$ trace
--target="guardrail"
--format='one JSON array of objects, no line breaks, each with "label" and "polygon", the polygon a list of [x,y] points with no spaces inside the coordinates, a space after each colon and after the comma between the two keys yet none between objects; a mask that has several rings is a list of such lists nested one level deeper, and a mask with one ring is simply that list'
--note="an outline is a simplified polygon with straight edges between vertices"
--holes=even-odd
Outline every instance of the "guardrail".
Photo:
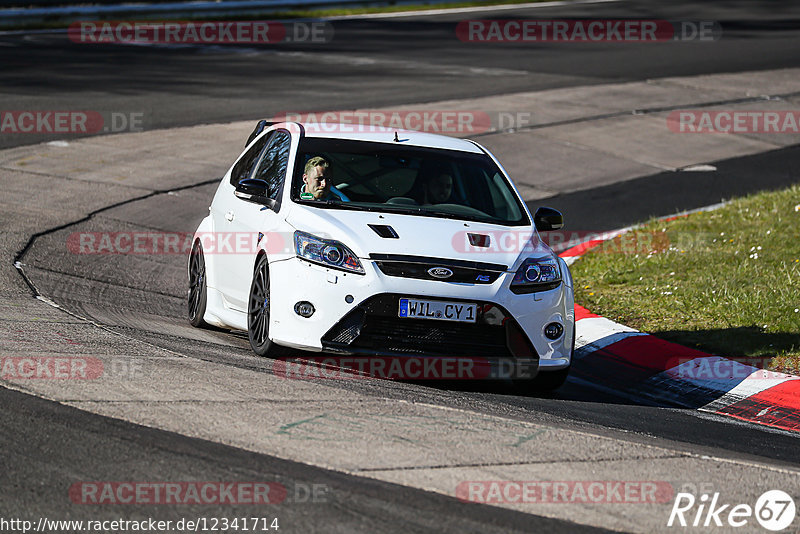
[{"label": "guardrail", "polygon": [[[117,0],[90,0],[84,3],[77,0],[0,0],[0,13],[7,9],[24,10],[30,10],[40,8],[46,9],[83,7],[90,8],[100,6],[114,6],[121,9],[133,7],[134,3],[128,3]],[[304,5],[314,3],[327,4],[333,1],[317,0],[296,0],[292,2],[285,1],[279,2],[275,1],[245,0],[222,0],[215,2],[210,1],[206,2],[199,1],[183,2],[177,2],[173,0],[148,0],[144,6],[154,6],[162,4],[167,4],[188,7],[195,5],[215,4],[219,6],[225,6],[237,4],[289,4]],[[134,5],[143,6],[139,2]]]},{"label": "guardrail", "polygon": [[[121,4],[117,1],[109,0],[92,0],[95,4],[85,5],[64,4],[64,0],[31,0],[25,3],[27,7],[2,7],[14,4],[18,5],[20,0],[0,0],[0,27],[9,27],[18,24],[30,24],[40,22],[68,22],[91,19],[109,19],[134,16],[140,19],[171,17],[194,17],[210,15],[246,15],[297,9],[305,9],[376,5],[388,5],[390,1],[362,0],[234,0],[179,2],[172,0],[152,0],[146,4]],[[400,4],[419,3],[419,1],[407,0],[390,4]],[[426,3],[440,3],[447,0],[426,0]]]},{"label": "guardrail", "polygon": [[[0,9],[11,8],[51,7],[56,6],[67,6],[79,3],[74,0],[0,0]],[[120,0],[92,0],[86,4],[104,5],[117,4],[121,4]],[[174,0],[149,0],[151,4],[174,2]],[[223,3],[229,0],[222,0]]]}]

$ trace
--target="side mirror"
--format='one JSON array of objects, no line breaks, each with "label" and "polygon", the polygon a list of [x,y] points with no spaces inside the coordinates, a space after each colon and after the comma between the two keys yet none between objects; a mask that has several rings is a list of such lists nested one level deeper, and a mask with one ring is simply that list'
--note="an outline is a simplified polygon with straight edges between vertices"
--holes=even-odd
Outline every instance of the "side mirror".
[{"label": "side mirror", "polygon": [[265,180],[251,178],[239,181],[236,187],[236,191],[244,194],[265,196],[268,185]]},{"label": "side mirror", "polygon": [[546,207],[539,207],[535,213],[534,218],[534,223],[537,231],[549,231],[562,229],[564,225],[563,215],[558,211],[552,208]]},{"label": "side mirror", "polygon": [[242,180],[238,183],[234,192],[235,196],[243,200],[265,205],[271,208],[275,207],[276,201],[267,196],[267,191],[268,185],[266,181],[259,179],[255,179],[251,178]]}]

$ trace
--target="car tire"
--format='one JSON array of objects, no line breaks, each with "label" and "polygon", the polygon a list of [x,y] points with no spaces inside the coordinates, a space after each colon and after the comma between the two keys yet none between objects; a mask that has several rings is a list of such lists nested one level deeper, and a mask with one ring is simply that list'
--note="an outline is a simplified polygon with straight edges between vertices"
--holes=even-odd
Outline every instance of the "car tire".
[{"label": "car tire", "polygon": [[259,259],[255,268],[248,297],[248,337],[252,350],[259,356],[275,357],[285,353],[286,349],[272,342],[269,337],[270,305],[269,287],[270,283],[267,255],[262,255]]},{"label": "car tire", "polygon": [[206,270],[203,251],[200,243],[198,240],[191,249],[189,260],[189,286],[187,298],[188,318],[192,326],[201,328],[210,326],[203,319],[205,314],[207,303],[207,287]]}]

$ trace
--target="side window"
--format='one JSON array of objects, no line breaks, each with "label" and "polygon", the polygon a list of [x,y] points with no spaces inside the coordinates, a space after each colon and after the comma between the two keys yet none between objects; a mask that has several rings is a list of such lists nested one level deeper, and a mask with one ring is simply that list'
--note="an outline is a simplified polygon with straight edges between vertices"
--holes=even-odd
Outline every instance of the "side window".
[{"label": "side window", "polygon": [[291,141],[291,137],[289,133],[284,131],[278,131],[273,137],[260,162],[257,170],[253,178],[264,180],[268,184],[267,189],[266,196],[277,201],[286,176]]},{"label": "side window", "polygon": [[254,144],[242,157],[235,165],[231,173],[230,183],[235,187],[242,180],[250,177],[266,144],[270,140],[271,134],[267,134]]}]

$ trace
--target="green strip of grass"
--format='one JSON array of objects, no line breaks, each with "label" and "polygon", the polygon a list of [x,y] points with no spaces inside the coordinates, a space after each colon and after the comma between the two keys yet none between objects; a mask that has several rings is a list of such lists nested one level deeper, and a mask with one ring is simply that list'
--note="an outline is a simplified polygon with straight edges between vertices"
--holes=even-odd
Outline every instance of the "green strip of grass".
[{"label": "green strip of grass", "polygon": [[651,221],[637,229],[605,243],[583,256],[572,268],[576,289],[576,301],[590,310],[661,338],[723,356],[741,359],[758,367],[795,374],[800,374],[800,184],[781,191],[760,193],[736,200],[717,210],[693,214],[667,222]]}]

